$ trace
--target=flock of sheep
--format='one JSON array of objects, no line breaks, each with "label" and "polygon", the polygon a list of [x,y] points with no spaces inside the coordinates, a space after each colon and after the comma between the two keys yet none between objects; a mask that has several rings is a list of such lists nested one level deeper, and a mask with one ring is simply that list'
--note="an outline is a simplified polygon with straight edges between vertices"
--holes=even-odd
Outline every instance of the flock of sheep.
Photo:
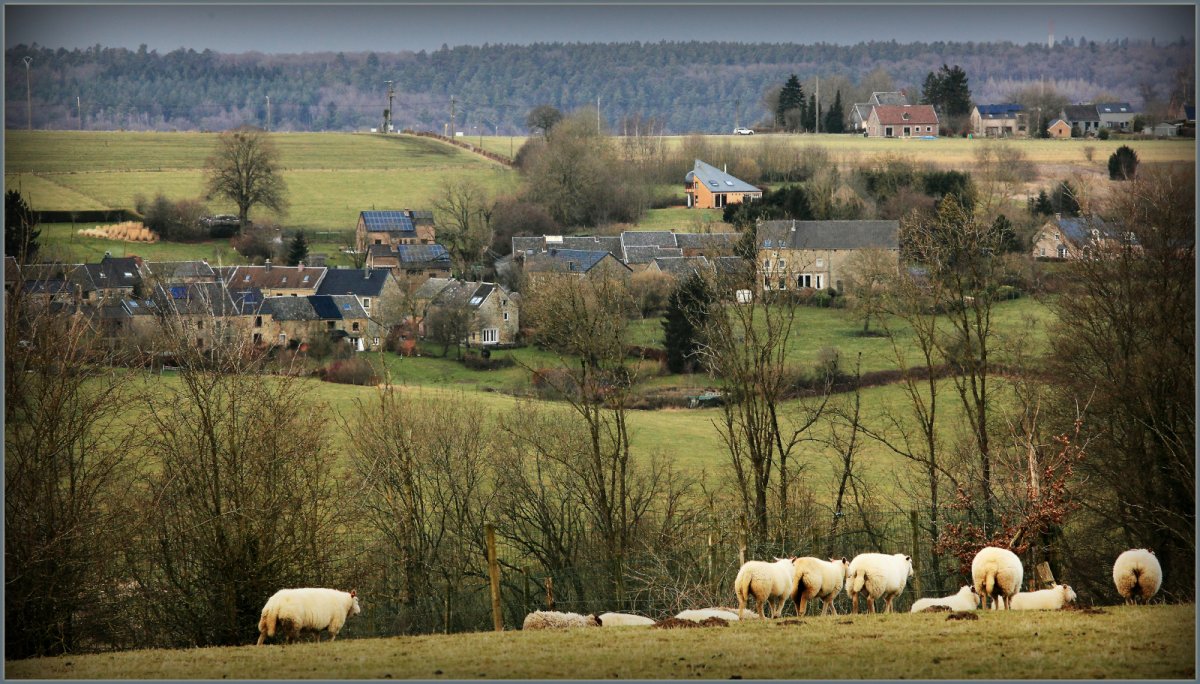
[{"label": "flock of sheep", "polygon": [[[646,626],[684,622],[708,624],[766,618],[765,610],[770,606],[772,617],[779,619],[789,598],[796,603],[798,614],[804,615],[809,601],[822,600],[822,614],[837,614],[833,601],[843,587],[850,598],[853,614],[858,612],[858,595],[863,594],[869,612],[874,613],[876,599],[885,599],[884,612],[893,612],[892,601],[902,592],[913,573],[911,558],[903,554],[863,553],[848,562],[845,558],[825,560],[809,557],[745,562],[733,582],[739,606],[686,610],[663,621],[626,613],[581,614],[539,610],[525,616],[523,629],[547,629],[608,626]],[[991,602],[993,609],[1032,610],[1056,610],[1074,602],[1077,596],[1068,584],[1038,591],[1022,592],[1023,566],[1017,555],[1007,549],[986,547],[975,556],[971,569],[973,586],[964,586],[951,597],[918,599],[910,612],[933,610],[972,611]],[[260,615],[258,646],[278,633],[286,642],[294,642],[302,632],[328,632],[332,642],[349,617],[362,612],[355,592],[319,588],[281,589],[268,600]],[[1162,568],[1153,553],[1144,548],[1123,552],[1113,565],[1113,579],[1118,593],[1127,603],[1148,602],[1162,586]],[[744,610],[752,598],[757,604],[757,614]]]}]

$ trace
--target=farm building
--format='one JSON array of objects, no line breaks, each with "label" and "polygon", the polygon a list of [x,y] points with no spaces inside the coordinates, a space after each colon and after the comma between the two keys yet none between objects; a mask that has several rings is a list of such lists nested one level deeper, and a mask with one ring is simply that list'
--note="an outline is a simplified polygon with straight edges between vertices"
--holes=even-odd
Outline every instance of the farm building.
[{"label": "farm building", "polygon": [[1156,137],[1177,137],[1179,133],[1180,124],[1170,123],[1163,122],[1151,127],[1147,127],[1143,129],[1143,134],[1152,135]]},{"label": "farm building", "polygon": [[832,287],[842,291],[845,278],[844,270],[847,261],[855,252],[866,249],[880,249],[899,257],[899,222],[894,220],[826,221],[782,221],[763,221],[758,228],[758,262],[760,266],[759,281],[760,288],[784,290],[806,288],[820,289]]},{"label": "farm building", "polygon": [[393,248],[405,244],[433,244],[436,240],[432,212],[428,211],[398,210],[360,212],[356,230],[356,245],[359,252],[366,251],[371,245],[385,245]]},{"label": "farm building", "polygon": [[867,137],[905,137],[937,136],[939,132],[939,121],[936,113],[931,105],[878,105],[873,107],[866,125]]},{"label": "farm building", "polygon": [[1010,137],[1027,135],[1026,118],[1022,111],[1022,105],[1014,103],[978,105],[973,108],[971,118],[973,133],[976,137]]},{"label": "farm building", "polygon": [[905,105],[909,104],[905,93],[901,91],[891,91],[889,92],[873,92],[867,103],[856,103],[852,106],[850,114],[853,130],[857,132],[865,129],[873,107],[877,105]]},{"label": "farm building", "polygon": [[685,189],[688,207],[709,208],[722,208],[731,204],[736,204],[761,198],[763,192],[758,188],[732,176],[725,172],[699,160],[695,160],[694,168],[685,175]]},{"label": "farm building", "polygon": [[1122,244],[1123,240],[1132,240],[1135,246],[1137,241],[1131,233],[1123,235],[1113,226],[1108,224],[1099,217],[1064,217],[1057,215],[1044,224],[1034,237],[1032,255],[1036,258],[1067,259],[1076,259],[1086,256],[1096,248],[1107,248]]},{"label": "farm building", "polygon": [[1053,138],[1071,138],[1072,128],[1068,123],[1062,119],[1054,119],[1047,127],[1048,135]]}]

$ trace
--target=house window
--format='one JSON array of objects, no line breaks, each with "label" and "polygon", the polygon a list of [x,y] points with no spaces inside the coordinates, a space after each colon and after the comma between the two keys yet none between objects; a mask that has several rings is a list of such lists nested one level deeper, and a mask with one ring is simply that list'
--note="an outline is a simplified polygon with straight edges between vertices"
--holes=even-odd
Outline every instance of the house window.
[{"label": "house window", "polygon": [[822,279],[822,275],[818,274],[819,275],[815,275],[815,287],[818,289],[822,289],[823,285]]},{"label": "house window", "polygon": [[380,338],[378,337],[374,337],[373,340],[372,345],[375,346],[379,346],[380,342]]},{"label": "house window", "polygon": [[204,339],[202,338],[196,338],[196,346],[199,350],[204,348]]},{"label": "house window", "polygon": [[1046,256],[1046,251],[1044,247],[1041,247],[1040,250],[1039,256],[1044,257]]},{"label": "house window", "polygon": [[902,135],[907,137],[911,135],[911,128],[907,126],[905,126],[904,128],[903,126],[903,131]]},{"label": "house window", "polygon": [[364,298],[363,301],[363,307],[366,311],[370,309],[371,302],[370,298]]},{"label": "house window", "polygon": [[335,321],[327,321],[327,329],[332,331],[335,327]]},{"label": "house window", "polygon": [[374,242],[375,245],[381,245],[382,243],[383,242],[379,239],[375,239]]},{"label": "house window", "polygon": [[262,333],[254,333],[252,337],[253,343],[257,345],[262,343]]},{"label": "house window", "polygon": [[498,340],[498,329],[492,328],[490,329],[483,329],[481,341],[485,344],[495,344]]},{"label": "house window", "polygon": [[800,274],[797,278],[797,283],[798,287],[803,288],[812,288],[812,274]]},{"label": "house window", "polygon": [[782,270],[786,268],[786,260],[779,260],[777,263],[777,267]]},{"label": "house window", "polygon": [[889,126],[884,128],[884,133],[885,137],[893,137],[893,128]]},{"label": "house window", "polygon": [[287,337],[286,333],[280,333],[279,336],[279,342],[282,344],[286,343]]},{"label": "house window", "polygon": [[353,322],[352,325],[352,331],[357,332],[360,328],[360,324],[357,322]]},{"label": "house window", "polygon": [[262,325],[262,317],[260,316],[256,316],[254,322],[254,327],[261,327]]},{"label": "house window", "polygon": [[509,314],[508,312],[504,312],[503,315],[503,319],[504,321],[508,321],[509,319]]},{"label": "house window", "polygon": [[817,258],[815,262],[816,267],[823,267],[824,265],[824,259],[822,258]]},{"label": "house window", "polygon": [[769,259],[767,259],[763,261],[763,266],[764,270],[769,270],[770,268],[770,263],[771,263]]},{"label": "house window", "polygon": [[1067,258],[1067,249],[1065,245],[1058,245],[1058,258]]},{"label": "house window", "polygon": [[197,329],[199,330],[203,330],[204,326],[204,321],[202,320],[198,320],[196,324]]},{"label": "house window", "polygon": [[770,278],[768,277],[764,277],[764,289],[768,290],[771,289],[771,285]]},{"label": "house window", "polygon": [[778,289],[782,290],[787,288],[786,287],[786,282],[784,277],[780,276],[778,279]]}]

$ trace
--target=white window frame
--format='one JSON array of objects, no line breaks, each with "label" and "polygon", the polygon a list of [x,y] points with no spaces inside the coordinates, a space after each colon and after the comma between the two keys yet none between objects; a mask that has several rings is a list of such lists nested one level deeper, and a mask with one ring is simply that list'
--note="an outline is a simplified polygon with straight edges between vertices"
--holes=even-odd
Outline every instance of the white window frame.
[{"label": "white window frame", "polygon": [[504,321],[508,321],[509,319],[509,312],[503,312],[503,319]]},{"label": "white window frame", "polygon": [[797,288],[812,288],[812,274],[806,273],[797,275]]},{"label": "white window frame", "polygon": [[777,263],[777,268],[781,270],[787,269],[786,268],[786,260],[781,259]]},{"label": "white window frame", "polygon": [[815,274],[815,288],[819,290],[819,289],[823,289],[822,286],[822,274]]},{"label": "white window frame", "polygon": [[817,258],[815,262],[815,266],[819,268],[824,266],[824,259],[822,258]]},{"label": "white window frame", "polygon": [[369,297],[364,297],[363,300],[363,307],[365,310],[369,310],[371,306],[371,301]]},{"label": "white window frame", "polygon": [[481,330],[480,339],[482,344],[497,344],[499,336],[499,328],[486,328]]}]

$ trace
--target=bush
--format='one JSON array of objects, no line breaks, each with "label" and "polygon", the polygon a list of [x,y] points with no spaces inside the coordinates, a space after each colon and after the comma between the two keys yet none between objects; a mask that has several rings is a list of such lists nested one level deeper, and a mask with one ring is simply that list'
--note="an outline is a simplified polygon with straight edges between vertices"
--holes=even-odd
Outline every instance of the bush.
[{"label": "bush", "polygon": [[159,239],[178,242],[194,242],[208,239],[209,235],[208,229],[202,225],[200,220],[205,211],[203,204],[197,200],[181,200],[173,202],[160,193],[148,204],[143,197],[135,198],[135,204],[143,215],[143,225],[158,234]]},{"label": "bush", "polygon": [[512,367],[515,365],[515,361],[510,357],[506,356],[497,358],[483,358],[482,355],[474,353],[466,353],[461,360],[464,366],[471,370],[481,371],[494,370]]},{"label": "bush", "polygon": [[1100,129],[1098,133],[1097,132],[1097,137],[1101,140],[1108,140],[1110,136],[1109,130],[1105,129]]},{"label": "bush", "polygon": [[1139,161],[1135,151],[1126,145],[1122,145],[1110,157],[1108,161],[1108,169],[1111,180],[1131,180],[1136,176],[1136,172]]},{"label": "bush", "polygon": [[319,375],[323,381],[342,384],[363,385],[374,385],[379,383],[379,377],[375,369],[367,359],[360,357],[355,357],[346,360],[334,361],[319,371]]},{"label": "bush", "polygon": [[269,258],[276,258],[278,250],[274,241],[279,229],[276,223],[262,222],[252,225],[240,234],[230,240],[230,244],[242,256],[257,263]]},{"label": "bush", "polygon": [[496,201],[492,209],[490,224],[493,235],[491,250],[501,256],[510,254],[512,246],[511,238],[515,236],[557,234],[561,232],[561,228],[542,206],[516,198],[506,197]]}]

